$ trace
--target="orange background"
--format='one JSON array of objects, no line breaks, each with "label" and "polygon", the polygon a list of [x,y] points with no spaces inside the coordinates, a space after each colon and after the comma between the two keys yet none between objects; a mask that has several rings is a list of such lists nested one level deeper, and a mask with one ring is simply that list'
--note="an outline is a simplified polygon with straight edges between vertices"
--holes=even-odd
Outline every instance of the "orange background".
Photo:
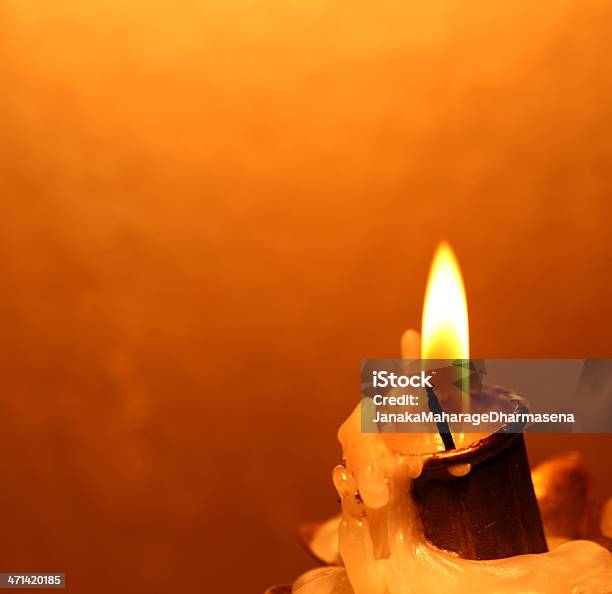
[{"label": "orange background", "polygon": [[[0,280],[0,416],[0,571],[66,571],[71,592],[226,593],[260,592],[268,583],[287,581],[312,564],[294,541],[299,522],[329,516],[337,510],[329,472],[340,456],[334,432],[357,401],[360,358],[397,356],[402,330],[420,325],[421,302],[431,256],[438,240],[446,236],[457,250],[467,287],[473,355],[488,357],[611,357],[612,71],[609,66],[611,5],[597,1],[482,1],[383,2],[187,1],[182,3],[106,0],[20,1],[0,3]],[[582,447],[598,480],[610,493],[609,436],[531,440],[532,459],[572,447]]]}]

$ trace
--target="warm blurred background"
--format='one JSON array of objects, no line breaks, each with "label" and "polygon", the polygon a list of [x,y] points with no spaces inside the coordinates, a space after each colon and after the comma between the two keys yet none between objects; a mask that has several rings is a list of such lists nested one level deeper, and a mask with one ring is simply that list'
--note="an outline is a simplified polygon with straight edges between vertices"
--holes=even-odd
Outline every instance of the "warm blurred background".
[{"label": "warm blurred background", "polygon": [[[0,3],[0,262],[1,296],[0,571],[66,571],[71,593],[259,593],[267,583],[287,581],[312,564],[295,542],[295,527],[303,520],[325,518],[337,510],[329,472],[340,456],[334,432],[357,401],[360,358],[398,355],[401,331],[420,325],[421,305],[431,255],[439,239],[446,236],[457,250],[467,287],[473,355],[493,357],[611,357],[612,71],[609,66],[612,4],[596,0],[375,2],[272,1],[10,0]],[[611,491],[609,437],[541,438],[530,443],[532,460],[573,446],[583,449],[599,482]]]}]

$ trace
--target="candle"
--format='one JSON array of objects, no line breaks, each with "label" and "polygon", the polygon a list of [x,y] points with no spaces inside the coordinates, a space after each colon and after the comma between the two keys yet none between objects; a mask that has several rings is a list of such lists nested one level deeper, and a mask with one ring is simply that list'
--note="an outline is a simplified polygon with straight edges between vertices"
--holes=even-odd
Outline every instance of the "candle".
[{"label": "candle", "polygon": [[[545,544],[521,433],[484,435],[458,433],[452,437],[455,449],[448,449],[439,434],[397,434],[361,432],[360,404],[339,429],[344,462],[333,470],[333,481],[341,499],[342,515],[338,529],[340,554],[344,565],[310,571],[296,581],[292,591],[298,594],[436,594],[440,592],[481,594],[529,592],[542,594],[609,593],[612,589],[612,563],[609,551],[591,541],[570,541],[547,553]],[[422,358],[469,358],[467,307],[459,269],[449,244],[442,244],[434,259],[424,306],[422,348],[418,334],[409,330],[402,338],[402,356],[406,359]],[[477,520],[491,516],[491,523],[479,526]]]}]

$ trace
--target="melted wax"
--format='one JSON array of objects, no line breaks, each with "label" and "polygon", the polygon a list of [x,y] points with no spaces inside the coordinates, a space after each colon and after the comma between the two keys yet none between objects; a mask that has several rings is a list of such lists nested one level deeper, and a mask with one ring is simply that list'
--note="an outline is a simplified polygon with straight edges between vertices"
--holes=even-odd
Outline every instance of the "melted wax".
[{"label": "melted wax", "polygon": [[[606,549],[591,541],[569,541],[546,553],[522,555],[504,559],[478,561],[462,559],[454,553],[438,549],[424,538],[415,504],[411,495],[411,483],[420,474],[429,452],[443,449],[438,434],[369,434],[360,432],[360,411],[359,406],[338,431],[346,464],[334,468],[333,479],[342,501],[342,519],[339,526],[339,551],[345,566],[314,569],[296,580],[292,590],[296,594],[452,594],[610,594],[612,590],[612,557]],[[460,448],[483,436],[458,436]],[[453,469],[459,476],[470,471],[469,466]]]}]

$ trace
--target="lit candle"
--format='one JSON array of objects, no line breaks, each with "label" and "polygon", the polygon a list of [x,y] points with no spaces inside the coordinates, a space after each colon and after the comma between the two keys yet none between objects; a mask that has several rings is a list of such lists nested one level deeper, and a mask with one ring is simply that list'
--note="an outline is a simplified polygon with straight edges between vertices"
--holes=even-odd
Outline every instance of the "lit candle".
[{"label": "lit candle", "polygon": [[[312,570],[296,581],[292,592],[300,594],[459,594],[468,591],[473,594],[530,592],[542,594],[609,593],[612,586],[612,560],[606,549],[590,541],[570,541],[549,552],[516,555],[497,559],[473,560],[431,543],[433,533],[443,540],[445,534],[455,532],[458,524],[469,537],[453,539],[462,553],[478,555],[479,535],[470,535],[469,517],[457,517],[448,498],[452,488],[444,496],[428,494],[427,486],[435,482],[435,472],[440,470],[461,480],[476,480],[477,486],[488,490],[467,501],[468,508],[479,500],[483,506],[497,511],[500,502],[486,500],[499,495],[492,490],[495,485],[484,483],[477,454],[481,447],[498,447],[497,437],[462,433],[454,435],[456,450],[446,451],[438,434],[390,434],[361,432],[360,404],[340,428],[339,437],[343,450],[344,463],[334,469],[333,480],[341,499],[342,517],[339,523],[339,550],[344,566]],[[434,260],[424,307],[422,349],[417,332],[409,331],[402,337],[402,357],[407,358],[469,358],[469,344],[465,294],[458,266],[449,246],[442,243]],[[507,494],[513,505],[502,509],[507,522],[498,538],[504,538],[504,530],[519,525],[526,550],[541,550],[539,517],[524,516],[524,509],[536,504],[530,477],[527,488]],[[504,444],[503,451],[516,449],[512,461],[500,456],[493,465],[518,467],[529,474],[521,433],[511,444]],[[465,542],[476,547],[475,551],[461,549]],[[516,534],[506,534],[508,542],[514,542]],[[529,531],[528,522],[536,523],[535,531]],[[510,483],[506,488],[511,491],[517,487]],[[433,505],[433,517],[426,517]]]},{"label": "lit candle", "polygon": [[[527,553],[541,553],[547,550],[546,542],[534,490],[522,432],[512,433],[498,431],[490,435],[456,432],[451,446],[461,448],[429,456],[413,485],[413,497],[418,505],[424,534],[429,541],[440,548],[458,553],[461,557],[471,559],[495,559]],[[423,359],[469,359],[469,331],[466,295],[459,265],[449,245],[444,241],[438,248],[432,265],[424,304],[421,355]],[[502,390],[488,389],[481,393],[493,403],[507,394]],[[463,392],[462,409],[470,410],[470,390]]]}]

